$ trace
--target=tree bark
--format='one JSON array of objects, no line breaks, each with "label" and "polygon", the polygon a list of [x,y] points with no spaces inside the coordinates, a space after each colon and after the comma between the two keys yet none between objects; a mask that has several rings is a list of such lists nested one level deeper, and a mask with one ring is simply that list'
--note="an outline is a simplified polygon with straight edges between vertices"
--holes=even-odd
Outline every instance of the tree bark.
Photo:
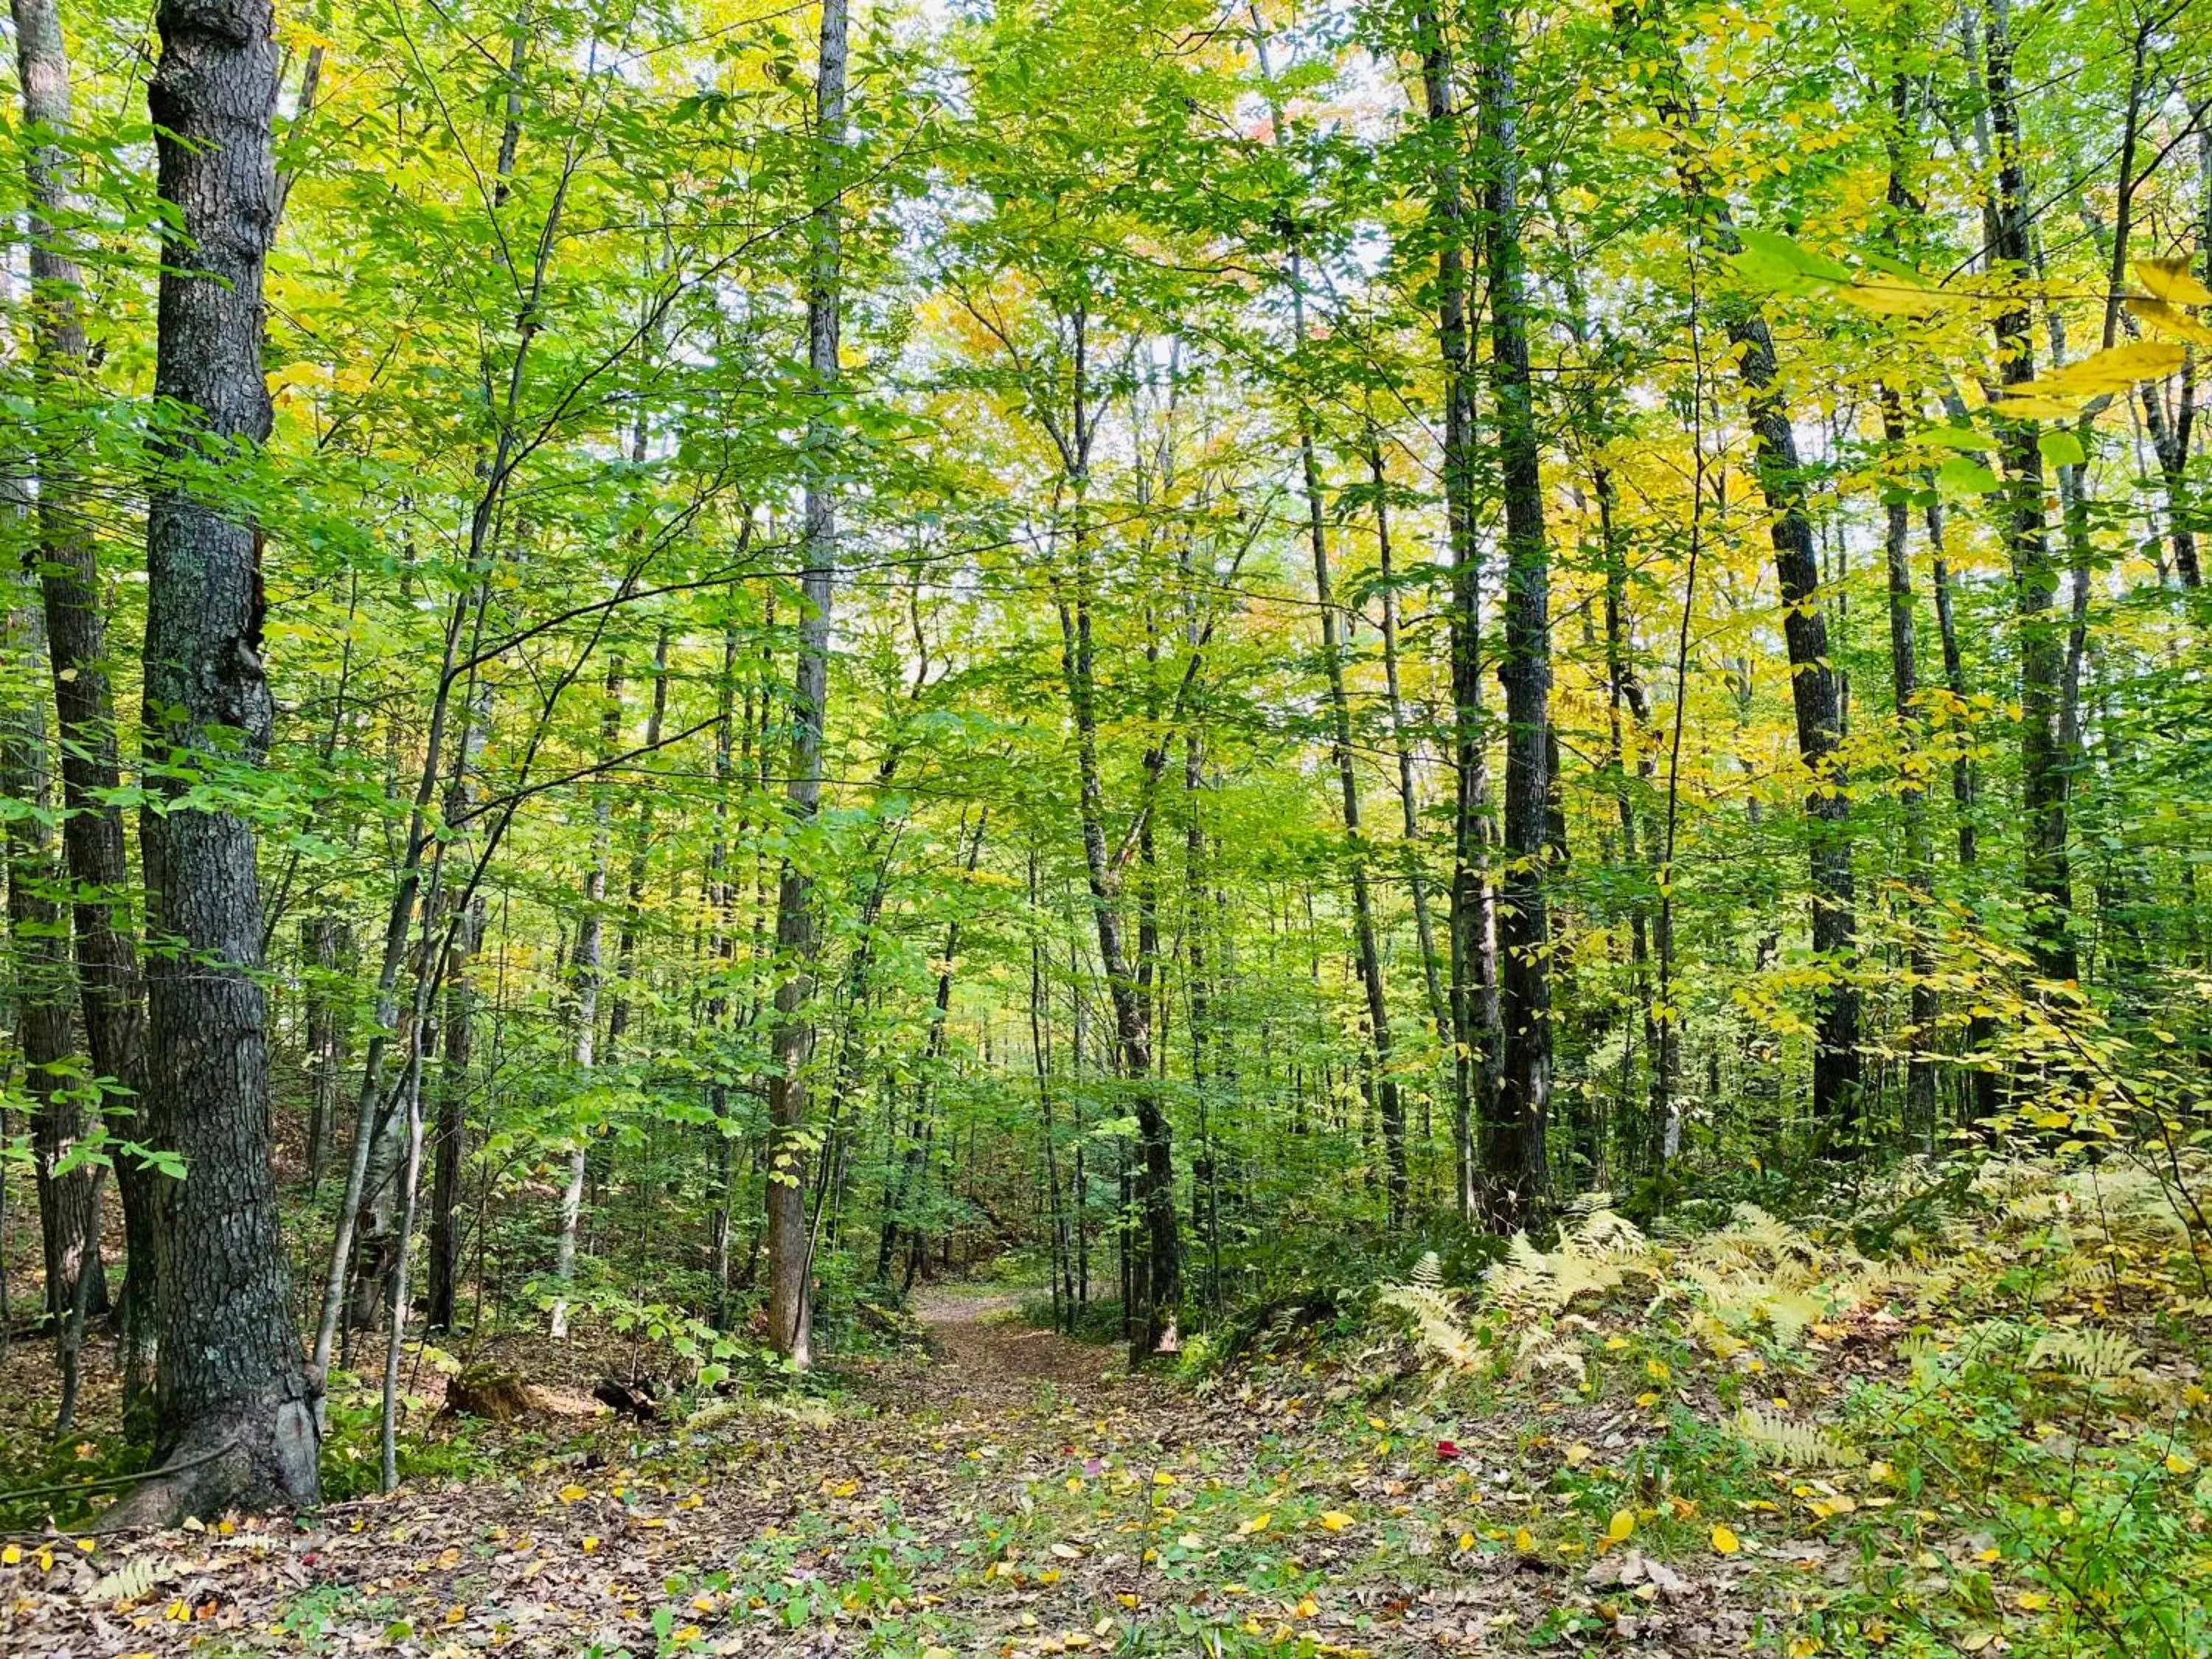
[{"label": "tree bark", "polygon": [[108,1515],[111,1525],[150,1525],[239,1504],[311,1505],[319,1498],[318,1379],[303,1368],[292,1320],[289,1273],[272,1167],[254,834],[246,818],[179,799],[195,777],[261,764],[273,713],[261,658],[263,611],[259,533],[191,477],[237,447],[250,453],[268,437],[271,410],[262,370],[262,276],[276,197],[270,132],[276,84],[272,11],[266,0],[162,0],[155,13],[162,53],[149,89],[162,198],[178,214],[162,251],[155,392],[189,425],[164,440],[173,470],[155,477],[149,502],[144,750],[151,788],[172,805],[148,815],[148,861],[163,945],[149,981],[154,1144],[179,1158],[186,1173],[163,1193],[159,1223],[161,1344],[155,1470]]},{"label": "tree bark", "polygon": [[[803,833],[817,815],[821,792],[829,647],[837,548],[835,429],[827,405],[840,380],[842,204],[847,102],[848,9],[846,0],[823,0],[818,42],[816,96],[815,204],[809,221],[808,356],[811,392],[825,407],[809,420],[803,547],[803,613],[792,709],[793,732],[786,809],[794,828]],[[803,855],[786,857],[779,886],[776,939],[786,975],[776,993],[769,1106],[772,1144],[766,1184],[769,1265],[769,1335],[775,1350],[801,1371],[811,1365],[810,1243],[806,1202],[808,1081],[805,1072],[813,1045],[814,934],[811,882]]]},{"label": "tree bark", "polygon": [[1486,1208],[1501,1230],[1520,1224],[1549,1194],[1547,1141],[1553,1062],[1549,907],[1546,867],[1551,854],[1550,715],[1551,653],[1548,614],[1548,554],[1530,373],[1519,203],[1518,105],[1511,24],[1502,4],[1486,7],[1479,76],[1480,170],[1492,329],[1491,378],[1499,453],[1507,558],[1504,644],[1498,672],[1505,692],[1507,720],[1503,886],[1498,914],[1504,1048],[1501,1091],[1484,1149]]},{"label": "tree bark", "polygon": [[[1809,778],[1805,812],[1810,836],[1810,940],[1823,965],[1823,983],[1816,993],[1812,1091],[1814,1118],[1824,1148],[1845,1148],[1857,1140],[1861,1109],[1860,1000],[1856,983],[1856,923],[1848,790],[1843,766],[1844,705],[1839,678],[1830,659],[1819,555],[1814,538],[1804,475],[1788,405],[1778,384],[1779,370],[1771,333],[1759,306],[1737,300],[1724,313],[1753,438],[1755,474],[1770,516],[1770,539],[1782,602],[1798,750]],[[1702,149],[1681,142],[1674,160],[1684,200],[1725,254],[1741,248],[1725,196],[1708,171]],[[1647,21],[1632,7],[1618,14],[1631,45],[1659,53],[1665,73],[1658,89],[1659,113],[1687,135],[1696,119],[1680,82],[1680,57],[1670,40],[1636,41],[1633,33]]]},{"label": "tree bark", "polygon": [[[100,1231],[95,1166],[87,1164],[63,1174],[56,1170],[92,1130],[94,1120],[80,1082],[70,1076],[72,980],[68,945],[56,897],[63,874],[48,820],[52,809],[49,750],[43,696],[33,695],[0,731],[0,795],[19,808],[6,821],[8,919],[15,994],[15,1045],[23,1063],[44,1273],[44,1308],[66,1347],[82,1275],[85,1307],[91,1315],[106,1311],[108,1291],[98,1246]],[[38,613],[21,582],[14,582],[5,617],[8,652],[25,656],[34,674],[42,649]]]},{"label": "tree bark", "polygon": [[[58,719],[64,813],[62,837],[70,879],[78,989],[92,1070],[111,1087],[102,1114],[115,1119],[118,1139],[145,1143],[149,1101],[143,987],[130,910],[131,876],[121,808],[113,802],[120,781],[115,708],[100,603],[96,546],[67,440],[40,445],[38,560]],[[83,213],[74,164],[62,143],[31,147],[28,160],[37,386],[44,410],[65,405],[89,373],[73,225]],[[154,1232],[158,1181],[149,1167],[125,1153],[114,1158],[125,1217],[128,1273],[121,1301],[125,1419],[135,1430],[148,1427],[156,1355],[157,1254]],[[56,0],[11,0],[26,122],[64,140],[73,129],[70,70]]]},{"label": "tree bark", "polygon": [[1444,391],[1443,479],[1452,576],[1449,609],[1455,796],[1454,875],[1448,897],[1458,1208],[1462,1219],[1472,1220],[1480,1208],[1476,1125],[1493,1117],[1502,1048],[1492,939],[1494,921],[1484,843],[1487,787],[1481,665],[1480,556],[1475,537],[1474,427],[1469,349],[1468,234],[1458,160],[1460,150],[1455,75],[1448,33],[1439,13],[1424,4],[1413,15],[1414,45],[1420,57],[1431,181],[1430,225],[1437,240],[1438,336]]},{"label": "tree bark", "polygon": [[[1999,418],[2006,476],[2002,492],[2004,538],[2011,560],[2018,640],[2024,849],[2023,878],[2031,951],[2042,977],[2061,982],[2078,979],[2079,967],[2071,921],[2072,888],[2068,846],[2068,783],[2065,746],[2059,727],[2063,651],[2053,603],[2059,582],[2046,534],[2043,467],[2037,423],[2031,419]],[[2023,282],[2032,274],[2031,219],[2011,77],[2013,52],[2008,0],[1992,0],[1985,42],[1984,86],[1996,149],[1996,183],[1990,217],[1991,268],[2003,281]],[[1994,321],[2001,382],[2008,387],[2034,378],[2030,307],[2024,298],[2008,306]]]}]

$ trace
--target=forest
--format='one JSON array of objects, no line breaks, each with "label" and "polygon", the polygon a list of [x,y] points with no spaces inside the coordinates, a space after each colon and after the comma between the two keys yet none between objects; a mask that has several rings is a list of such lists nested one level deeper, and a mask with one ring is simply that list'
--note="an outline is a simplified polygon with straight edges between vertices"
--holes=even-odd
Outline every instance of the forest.
[{"label": "forest", "polygon": [[2177,1655],[2212,1649],[2212,11],[2184,0],[9,0],[14,78],[0,108],[0,1647],[12,1653],[1436,1654]]}]

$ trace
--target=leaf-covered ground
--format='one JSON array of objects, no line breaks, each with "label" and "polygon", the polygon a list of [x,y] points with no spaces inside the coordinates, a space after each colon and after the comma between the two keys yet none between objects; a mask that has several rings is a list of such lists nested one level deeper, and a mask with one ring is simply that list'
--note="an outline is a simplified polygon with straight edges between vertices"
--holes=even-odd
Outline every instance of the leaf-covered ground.
[{"label": "leaf-covered ground", "polygon": [[504,1474],[335,1505],[311,1524],[237,1521],[141,1540],[16,1539],[0,1574],[0,1650],[16,1656],[221,1653],[1016,1655],[1053,1653],[1477,1652],[1540,1646],[1658,1654],[1732,1654],[1787,1644],[1796,1578],[1814,1583],[1838,1565],[1817,1540],[1722,1554],[1680,1499],[1623,1506],[1584,1541],[1528,1532],[1519,1522],[1557,1506],[1554,1474],[1629,1458],[1652,1431],[1650,1413],[1592,1410],[1553,1422],[1509,1414],[1439,1426],[1389,1359],[1289,1362],[1200,1394],[1122,1373],[1113,1352],[1015,1324],[1007,1296],[949,1289],[921,1303],[935,1357],[883,1361],[858,1379],[850,1402],[717,1404],[665,1430],[602,1421],[580,1433],[507,1442]]}]

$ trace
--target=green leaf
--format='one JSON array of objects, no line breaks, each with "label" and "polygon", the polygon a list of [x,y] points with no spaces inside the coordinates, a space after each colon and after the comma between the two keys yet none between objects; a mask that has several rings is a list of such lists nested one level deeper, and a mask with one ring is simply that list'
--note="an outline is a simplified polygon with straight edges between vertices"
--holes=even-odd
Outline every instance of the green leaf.
[{"label": "green leaf", "polygon": [[1960,455],[1945,462],[1937,471],[1936,477],[1939,491],[1948,497],[1984,494],[1996,490],[2000,484],[1994,472],[1984,464]]},{"label": "green leaf", "polygon": [[2087,460],[2086,450],[2079,439],[2072,431],[2061,428],[2044,429],[2039,435],[2038,446],[2044,461],[2052,466],[2083,465]]}]

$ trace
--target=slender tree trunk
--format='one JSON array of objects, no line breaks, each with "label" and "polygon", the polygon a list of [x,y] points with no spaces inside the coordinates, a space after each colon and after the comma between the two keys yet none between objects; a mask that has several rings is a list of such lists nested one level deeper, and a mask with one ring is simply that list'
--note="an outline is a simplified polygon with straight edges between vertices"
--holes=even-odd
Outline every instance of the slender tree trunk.
[{"label": "slender tree trunk", "polygon": [[[130,872],[118,787],[118,728],[100,605],[96,544],[68,438],[42,438],[39,457],[39,567],[57,709],[64,815],[62,835],[70,882],[79,994],[92,1070],[116,1091],[102,1109],[120,1140],[148,1140],[149,1080],[143,981],[130,913]],[[41,407],[60,413],[88,377],[88,345],[81,319],[82,280],[74,247],[84,208],[66,141],[73,128],[70,70],[56,0],[11,0],[26,125],[50,131],[58,142],[28,149],[33,331]],[[125,1217],[128,1273],[121,1305],[125,1419],[135,1433],[149,1432],[157,1346],[157,1252],[154,1233],[159,1181],[148,1165],[125,1153],[114,1160]]]},{"label": "slender tree trunk", "polygon": [[1407,720],[1401,687],[1398,605],[1388,504],[1388,483],[1381,443],[1370,434],[1368,458],[1374,491],[1379,579],[1382,590],[1382,637],[1387,707],[1395,762],[1407,878],[1431,1015],[1441,1044],[1449,1054],[1453,1043],[1450,1014],[1444,991],[1430,908],[1428,876],[1422,854],[1413,747]]},{"label": "slender tree trunk", "polygon": [[[8,919],[15,996],[15,1045],[23,1062],[44,1273],[44,1307],[66,1350],[81,1287],[88,1313],[106,1312],[108,1297],[99,1247],[100,1228],[95,1166],[88,1164],[58,1174],[58,1168],[86,1139],[95,1120],[69,1064],[72,1045],[70,963],[57,898],[63,875],[47,817],[53,807],[44,697],[33,694],[0,730],[0,797],[28,810],[10,814],[6,827]],[[34,672],[43,650],[38,613],[22,582],[10,578],[5,620],[9,655],[22,655]]]},{"label": "slender tree trunk", "polygon": [[[572,1059],[578,1092],[589,1092],[595,1063],[607,880],[611,854],[611,792],[604,780],[591,787],[592,836],[572,970],[574,995]],[[549,1334],[556,1340],[568,1336],[569,1306],[566,1293],[573,1280],[588,1163],[589,1127],[579,1130],[562,1198],[554,1277],[558,1288],[550,1312]],[[623,725],[623,660],[618,654],[611,658],[605,679],[600,736],[600,758],[603,764],[620,750]]]},{"label": "slender tree trunk", "polygon": [[[1885,551],[1893,713],[1901,753],[1899,792],[1905,853],[1905,925],[1909,934],[1908,1054],[1903,1126],[1907,1139],[1933,1152],[1936,1135],[1937,1080],[1933,1051],[1940,1014],[1929,912],[1933,888],[1925,796],[1915,758],[1924,745],[1923,722],[1919,707],[1915,615],[1911,556],[1911,507],[1904,490],[1892,487],[1885,502]],[[1905,148],[1911,129],[1910,81],[1902,68],[1893,73],[1890,87],[1889,240],[1894,246],[1902,239],[1914,211],[1905,177]],[[1879,396],[1885,440],[1894,453],[1906,435],[1902,399],[1885,383]]]},{"label": "slender tree trunk", "polygon": [[1416,9],[1413,25],[1421,64],[1431,194],[1429,216],[1438,240],[1438,335],[1444,387],[1443,486],[1452,578],[1449,612],[1455,794],[1453,878],[1449,896],[1450,972],[1458,1209],[1463,1219],[1473,1219],[1479,1209],[1476,1124],[1494,1115],[1497,1068],[1504,1055],[1498,1025],[1492,906],[1484,842],[1487,788],[1481,667],[1480,556],[1475,537],[1474,422],[1470,374],[1468,239],[1459,169],[1460,137],[1454,69],[1447,29],[1440,15],[1425,4]]},{"label": "slender tree trunk", "polygon": [[[164,1193],[159,1215],[161,1355],[155,1470],[108,1515],[111,1525],[144,1525],[244,1503],[311,1505],[319,1498],[318,1378],[301,1364],[271,1158],[265,1009],[260,981],[261,921],[252,825],[236,814],[180,799],[188,777],[262,763],[273,712],[261,659],[263,610],[259,532],[175,478],[156,477],[149,503],[144,754],[151,787],[171,807],[149,816],[148,866],[164,945],[149,982],[154,1144],[178,1156],[187,1173]],[[262,274],[276,198],[270,127],[276,90],[272,13],[265,0],[163,0],[155,15],[162,54],[149,89],[162,197],[179,216],[162,252],[155,393],[191,423],[166,439],[176,458],[264,442],[271,412],[262,371]]]},{"label": "slender tree trunk", "polygon": [[[1839,1149],[1856,1143],[1861,1109],[1860,999],[1855,981],[1856,936],[1848,791],[1843,764],[1844,707],[1841,683],[1832,659],[1805,476],[1788,406],[1778,386],[1778,367],[1771,331],[1759,306],[1737,300],[1724,313],[1753,438],[1755,473],[1770,515],[1770,538],[1782,602],[1799,756],[1810,778],[1805,811],[1810,832],[1811,945],[1823,963],[1823,983],[1815,994],[1813,1085],[1813,1112],[1823,1146]],[[1724,254],[1741,247],[1725,197],[1710,174],[1701,149],[1683,143],[1676,147],[1675,165],[1682,194]],[[1686,134],[1693,133],[1697,120],[1680,87],[1680,60],[1670,40],[1638,40],[1632,36],[1623,44],[1660,55],[1659,114]],[[1632,10],[1622,20],[1632,32],[1643,20]]]},{"label": "slender tree trunk", "polygon": [[[1367,866],[1368,853],[1354,755],[1351,709],[1346,686],[1343,649],[1327,544],[1322,489],[1310,421],[1301,417],[1300,459],[1307,508],[1307,525],[1331,713],[1331,746],[1351,863],[1355,957],[1365,999],[1374,1067],[1375,1091],[1382,1122],[1388,1175],[1388,1222],[1395,1231],[1406,1221],[1409,1190],[1404,1107],[1398,1080],[1395,1075],[1387,996]],[[1293,253],[1291,264],[1297,335],[1304,334],[1304,309],[1298,257]]]},{"label": "slender tree trunk", "polygon": [[1499,665],[1507,715],[1504,886],[1498,915],[1504,1032],[1503,1085],[1484,1152],[1488,1208],[1501,1227],[1517,1224],[1550,1194],[1547,1142],[1553,1063],[1549,903],[1545,872],[1551,845],[1550,729],[1551,653],[1548,614],[1548,552],[1531,383],[1521,240],[1519,118],[1511,25],[1504,8],[1494,2],[1486,7],[1480,76],[1480,156],[1492,324],[1491,372],[1503,487],[1507,562],[1504,649]]},{"label": "slender tree trunk", "polygon": [[[2071,921],[2072,887],[2068,847],[2068,778],[2060,720],[2063,647],[2053,603],[2058,583],[2045,529],[2043,465],[2035,421],[2005,417],[1998,422],[2006,472],[2003,493],[2004,534],[2012,564],[2021,717],[2021,803],[2026,830],[2023,878],[2031,948],[2039,974],[2049,981],[2074,981],[2079,970]],[[2031,220],[2013,86],[2008,0],[1993,0],[1988,17],[1984,83],[1996,149],[1996,180],[1990,218],[1991,270],[2007,282],[2024,282],[2032,273]],[[1995,322],[2001,382],[2008,387],[2034,378],[2030,307],[2024,299],[2005,308]]]},{"label": "slender tree trunk", "polygon": [[[807,1067],[814,1037],[811,1012],[816,953],[811,878],[802,857],[786,857],[777,904],[777,946],[786,975],[777,991],[769,1107],[772,1146],[766,1183],[769,1264],[769,1334],[773,1347],[802,1371],[811,1364],[810,1239],[807,1221]],[[832,419],[825,411],[810,419],[804,536],[804,604],[792,713],[793,730],[786,810],[802,831],[817,816],[821,793],[829,647],[837,550],[836,445]],[[808,287],[809,377],[815,397],[833,398],[840,376],[842,152],[846,143],[847,0],[823,0],[820,28],[816,91],[815,206],[809,223],[811,259]]]}]

